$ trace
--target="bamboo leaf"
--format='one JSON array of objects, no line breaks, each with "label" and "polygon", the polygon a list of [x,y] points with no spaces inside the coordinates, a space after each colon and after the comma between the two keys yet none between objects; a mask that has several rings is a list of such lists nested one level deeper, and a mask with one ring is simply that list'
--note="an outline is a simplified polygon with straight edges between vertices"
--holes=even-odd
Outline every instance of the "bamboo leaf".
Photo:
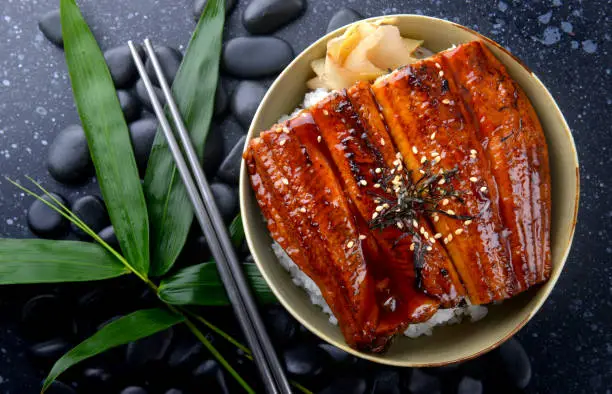
[{"label": "bamboo leaf", "polygon": [[115,347],[144,338],[164,330],[185,320],[183,316],[161,309],[149,309],[135,312],[112,322],[106,325],[91,337],[82,342],[59,359],[55,364],[43,384],[43,393],[59,375],[74,365],[82,361]]},{"label": "bamboo leaf", "polygon": [[102,280],[120,276],[129,272],[112,254],[97,244],[73,241],[61,241],[34,239],[0,239],[0,284],[54,283],[59,282],[76,282]]},{"label": "bamboo leaf", "polygon": [[76,105],[87,138],[91,156],[95,166],[98,181],[116,234],[126,259],[137,272],[145,276],[149,266],[149,231],[147,210],[128,131],[111,77],[101,52],[94,37],[83,18],[74,0],[60,0],[60,12],[65,55]]},{"label": "bamboo leaf", "polygon": [[[216,263],[212,262],[208,262],[183,269],[176,274],[163,280],[159,287],[158,295],[161,300],[167,303],[177,305],[199,305],[214,306],[229,305],[229,301],[226,294],[224,286],[219,277],[217,270]],[[255,294],[260,301],[266,303],[272,303],[276,302],[276,298],[254,264],[244,264],[245,273]]]},{"label": "bamboo leaf", "polygon": [[[224,19],[224,0],[209,0],[192,37],[185,56],[172,87],[173,92],[197,153],[201,159],[213,111],[215,91],[217,83]],[[193,217],[191,205],[162,132],[158,129],[154,142],[145,178],[145,191],[151,223],[152,256],[151,263],[151,273],[155,276],[163,275],[171,268],[185,243]]]},{"label": "bamboo leaf", "polygon": [[233,244],[236,248],[240,247],[243,242],[245,238],[245,234],[242,219],[240,214],[238,214],[231,223],[229,227],[229,233]]}]

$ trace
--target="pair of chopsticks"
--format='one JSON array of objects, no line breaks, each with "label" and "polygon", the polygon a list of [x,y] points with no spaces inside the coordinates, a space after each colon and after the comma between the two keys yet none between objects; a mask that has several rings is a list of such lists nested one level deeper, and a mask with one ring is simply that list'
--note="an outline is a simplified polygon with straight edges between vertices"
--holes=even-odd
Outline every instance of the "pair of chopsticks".
[{"label": "pair of chopsticks", "polygon": [[221,216],[215,203],[214,198],[189,136],[186,128],[152,45],[149,39],[145,39],[144,44],[148,56],[151,61],[166,100],[184,152],[187,157],[189,168],[178,144],[143,63],[132,41],[128,42],[131,53],[144,84],[182,179],[192,203],[197,218],[207,240],[229,298],[254,357],[254,359],[268,393],[291,394],[288,382],[260,316]]}]

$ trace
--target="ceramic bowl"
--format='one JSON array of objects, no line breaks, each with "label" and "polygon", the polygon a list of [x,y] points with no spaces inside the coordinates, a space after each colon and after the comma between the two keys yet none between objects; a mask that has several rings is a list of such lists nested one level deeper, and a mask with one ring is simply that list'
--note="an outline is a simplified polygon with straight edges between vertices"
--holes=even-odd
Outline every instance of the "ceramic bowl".
[{"label": "ceramic bowl", "polygon": [[[473,40],[482,40],[507,68],[511,76],[518,82],[533,104],[544,129],[549,150],[552,185],[552,211],[551,244],[553,269],[550,279],[544,284],[495,306],[490,306],[487,317],[475,323],[466,322],[456,325],[435,328],[432,336],[423,336],[416,339],[398,337],[385,354],[369,354],[356,351],[347,345],[338,327],[331,324],[320,308],[311,304],[305,292],[293,284],[289,275],[278,262],[270,246],[272,241],[264,222],[249,182],[246,166],[242,163],[240,185],[241,211],[247,240],[254,259],[263,276],[280,302],[301,324],[324,340],[354,355],[376,362],[398,366],[437,366],[461,361],[475,357],[498,346],[515,334],[536,314],[550,294],[561,274],[572,243],[577,217],[579,194],[579,167],[574,141],[569,128],[553,97],[535,74],[504,48],[490,39],[456,23],[430,17],[415,15],[395,15],[401,34],[406,37],[424,40],[424,47],[436,52]],[[282,114],[289,113],[300,104],[306,92],[306,81],[314,75],[310,67],[310,61],[325,56],[327,40],[343,34],[345,27],[326,35],[307,48],[283,71],[270,88],[260,105],[248,133],[248,139],[273,125]]]}]

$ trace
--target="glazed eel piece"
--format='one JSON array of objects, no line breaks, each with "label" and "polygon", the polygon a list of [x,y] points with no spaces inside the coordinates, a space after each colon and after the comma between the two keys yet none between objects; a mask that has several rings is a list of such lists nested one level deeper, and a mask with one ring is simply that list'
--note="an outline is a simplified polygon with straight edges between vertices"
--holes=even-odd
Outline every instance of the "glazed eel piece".
[{"label": "glazed eel piece", "polygon": [[379,313],[372,276],[368,271],[359,238],[359,229],[353,218],[351,210],[329,161],[317,142],[318,130],[308,111],[301,115],[260,134],[258,138],[251,140],[245,156],[253,188],[272,235],[298,266],[316,283],[337,319],[347,343],[358,349],[375,352],[384,350],[390,337],[376,337],[375,331],[378,326]]},{"label": "glazed eel piece", "polygon": [[472,304],[484,304],[510,297],[514,292],[516,280],[507,248],[500,237],[503,227],[499,212],[497,186],[489,167],[489,162],[475,133],[474,126],[447,68],[439,54],[419,62],[399,69],[388,75],[378,79],[372,86],[376,101],[380,106],[391,135],[408,168],[412,170],[415,181],[420,175],[418,171],[429,165],[434,170],[458,168],[458,174],[450,181],[455,190],[462,192],[463,204],[454,199],[442,200],[437,208],[443,210],[450,215],[460,215],[471,219],[459,220],[443,214],[431,214],[435,230],[443,236],[442,240],[460,276]]},{"label": "glazed eel piece", "polygon": [[480,136],[480,140],[491,163],[491,167],[499,189],[501,213],[506,227],[510,230],[508,237],[514,270],[518,280],[519,291],[549,278],[551,269],[551,261],[549,240],[550,234],[550,216],[551,202],[547,144],[537,116],[529,100],[504,67],[482,42],[474,41],[443,53],[443,59],[447,63],[458,86],[471,111]]}]

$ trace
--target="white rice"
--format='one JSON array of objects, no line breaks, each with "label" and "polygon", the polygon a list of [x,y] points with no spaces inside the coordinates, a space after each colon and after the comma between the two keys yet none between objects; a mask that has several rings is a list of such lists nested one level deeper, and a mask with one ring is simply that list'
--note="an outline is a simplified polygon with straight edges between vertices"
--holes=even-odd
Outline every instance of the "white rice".
[{"label": "white rice", "polygon": [[[438,326],[458,324],[467,316],[471,322],[475,322],[483,318],[487,315],[488,311],[487,307],[478,305],[468,305],[465,306],[447,309],[440,309],[428,320],[422,323],[412,324],[405,330],[404,335],[411,338],[416,338],[422,335],[432,335],[434,327]],[[285,252],[279,244],[274,241],[272,248],[282,266],[288,271],[292,278],[294,284],[304,289],[308,295],[312,304],[320,306],[329,317],[330,324],[337,325],[338,322],[331,309],[324,299],[320,290],[313,280],[302,271]],[[308,108],[323,99],[330,94],[329,90],[319,88],[306,94],[302,105],[295,109],[291,115],[283,115],[278,121],[279,123],[288,120],[300,112],[303,108]]]}]

